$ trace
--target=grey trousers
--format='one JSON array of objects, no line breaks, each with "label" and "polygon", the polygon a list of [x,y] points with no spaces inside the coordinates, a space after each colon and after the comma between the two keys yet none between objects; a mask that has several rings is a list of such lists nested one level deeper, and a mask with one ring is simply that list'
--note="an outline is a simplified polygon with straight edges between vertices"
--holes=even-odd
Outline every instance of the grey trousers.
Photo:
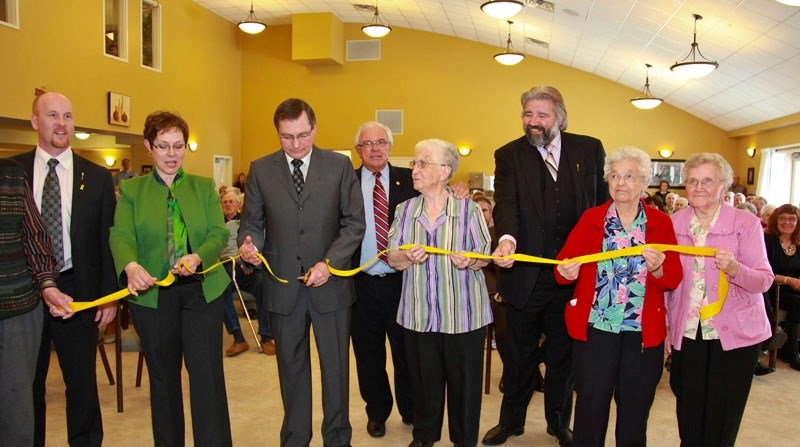
[{"label": "grey trousers", "polygon": [[34,427],[33,384],[42,332],[43,310],[41,301],[33,311],[0,321],[0,403],[0,447],[28,447],[33,445]]}]

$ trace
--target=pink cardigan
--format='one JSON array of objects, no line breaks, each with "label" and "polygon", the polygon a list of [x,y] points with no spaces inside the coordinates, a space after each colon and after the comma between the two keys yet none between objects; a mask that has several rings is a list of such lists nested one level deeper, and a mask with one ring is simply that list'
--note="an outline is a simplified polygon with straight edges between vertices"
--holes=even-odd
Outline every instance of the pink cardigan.
[{"label": "pink cardigan", "polygon": [[[774,277],[767,256],[760,220],[748,212],[723,204],[716,224],[710,230],[706,240],[706,246],[730,251],[741,265],[735,277],[728,276],[729,289],[725,304],[719,313],[712,318],[724,350],[730,350],[754,345],[768,339],[771,333],[762,295],[772,284]],[[674,291],[668,294],[666,302],[670,342],[674,348],[680,350],[688,315],[693,274],[693,256],[681,255],[684,279]],[[689,233],[689,223],[695,214],[691,207],[671,215],[678,245],[694,245],[693,240]],[[705,276],[709,302],[717,302],[718,271],[713,257],[705,257]]]}]

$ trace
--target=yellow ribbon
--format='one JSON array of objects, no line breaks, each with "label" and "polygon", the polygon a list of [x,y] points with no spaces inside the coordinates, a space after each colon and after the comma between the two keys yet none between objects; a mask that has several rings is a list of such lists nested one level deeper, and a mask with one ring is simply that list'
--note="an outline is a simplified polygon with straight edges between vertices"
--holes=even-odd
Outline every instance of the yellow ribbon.
[{"label": "yellow ribbon", "polygon": [[[90,302],[76,301],[69,303],[69,305],[73,312],[77,312],[116,301],[126,297],[130,295],[130,291],[126,288],[105,296],[96,300]],[[169,271],[164,279],[155,282],[156,286],[165,287],[171,285],[175,280],[174,275]]]},{"label": "yellow ribbon", "polygon": [[[120,300],[129,296],[131,292],[126,288],[92,301],[87,302],[81,301],[74,301],[68,304],[73,312],[77,312]],[[234,262],[234,259],[241,257],[237,255],[220,261],[214,264],[197,274],[205,274],[229,262]],[[174,275],[169,271],[167,275],[164,279],[155,282],[155,286],[166,287],[174,283],[175,279]],[[288,281],[280,278],[275,275],[266,259],[259,253],[255,253],[263,263],[268,272],[278,281],[282,283],[288,283]],[[195,274],[186,263],[181,263],[185,268],[193,274]]]},{"label": "yellow ribbon", "polygon": [[[585,263],[596,262],[620,257],[641,255],[643,249],[649,247],[665,252],[670,251],[688,255],[708,257],[716,255],[717,249],[706,247],[685,246],[666,244],[646,244],[638,246],[581,256],[567,260],[557,260],[517,253],[507,256],[495,256],[472,252],[455,252],[440,248],[422,245],[422,247],[427,253],[444,255],[457,254],[468,258],[488,260],[505,259],[513,259],[514,261],[556,265],[574,262]],[[700,309],[700,320],[707,320],[720,312],[727,296],[728,288],[728,282],[724,272],[719,270],[718,300],[705,306]],[[382,255],[388,253],[389,249],[379,253],[364,264],[354,269],[342,270],[330,266],[329,260],[325,259],[331,274],[344,277],[353,276],[372,264]],[[401,251],[413,248],[417,244],[407,244],[398,247]]]}]

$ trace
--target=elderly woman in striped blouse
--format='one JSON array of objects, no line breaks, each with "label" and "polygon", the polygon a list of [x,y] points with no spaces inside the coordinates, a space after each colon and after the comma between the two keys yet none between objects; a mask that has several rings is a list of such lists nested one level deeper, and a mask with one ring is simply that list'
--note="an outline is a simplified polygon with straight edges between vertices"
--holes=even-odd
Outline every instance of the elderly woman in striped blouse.
[{"label": "elderly woman in striped blouse", "polygon": [[[411,163],[414,187],[421,195],[399,204],[389,235],[389,264],[403,272],[403,287],[397,320],[404,330],[406,352],[411,376],[414,410],[413,440],[409,447],[433,446],[440,438],[443,418],[445,389],[447,393],[450,438],[454,445],[471,447],[477,444],[481,402],[482,355],[485,326],[493,321],[482,269],[488,262],[455,254],[427,254],[422,246],[426,245],[446,249],[455,253],[472,252],[488,254],[490,249],[490,235],[477,204],[468,199],[456,199],[446,188],[446,183],[457,170],[459,157],[452,143],[434,139],[417,142],[414,159]],[[412,249],[398,250],[399,245],[414,244]]]}]

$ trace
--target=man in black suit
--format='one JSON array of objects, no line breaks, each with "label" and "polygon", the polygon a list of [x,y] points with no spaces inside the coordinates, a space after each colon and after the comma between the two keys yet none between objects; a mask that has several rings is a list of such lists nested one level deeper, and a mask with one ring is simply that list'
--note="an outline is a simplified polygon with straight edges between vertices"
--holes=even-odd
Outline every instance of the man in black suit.
[{"label": "man in black suit", "polygon": [[365,227],[362,195],[351,162],[347,157],[313,146],[317,128],[314,110],[304,100],[292,98],[280,103],[273,117],[282,150],[253,161],[245,185],[245,203],[238,236],[239,252],[245,261],[255,264],[261,263],[255,253],[260,250],[276,275],[289,281],[283,284],[271,276],[264,278],[263,295],[270,319],[276,351],[281,392],[285,414],[280,436],[281,447],[305,447],[311,439],[311,375],[309,330],[313,326],[321,370],[324,417],[322,427],[324,445],[330,447],[348,446],[352,433],[349,418],[349,336],[352,304],[356,301],[353,281],[349,278],[331,277],[325,261],[338,268],[349,268],[353,255],[363,238]]},{"label": "man in black suit", "polygon": [[[112,177],[107,170],[74,153],[70,145],[74,127],[72,105],[65,96],[53,91],[37,97],[33,103],[31,124],[38,134],[38,145],[33,151],[14,157],[25,167],[36,203],[41,211],[45,180],[51,169],[55,170],[60,186],[62,230],[58,236],[63,240],[61,254],[56,254],[60,272],[57,282],[58,288],[74,300],[92,301],[116,290],[115,273],[109,245],[109,229],[113,223],[115,197]],[[45,382],[49,366],[51,340],[55,347],[66,388],[67,433],[69,446],[100,446],[104,438],[95,374],[98,327],[111,323],[116,313],[116,303],[100,306],[95,312],[87,311],[70,318],[70,313],[48,314],[48,306],[68,310],[68,301],[59,302],[46,303],[42,337],[33,389],[34,397],[35,427],[34,446],[45,446]],[[56,165],[50,169],[48,163]],[[51,229],[51,240],[55,237]],[[62,444],[62,440],[51,443]]]},{"label": "man in black suit", "polygon": [[[409,424],[413,421],[413,410],[410,379],[404,346],[402,328],[397,322],[397,311],[402,289],[402,273],[393,269],[383,260],[377,260],[355,278],[357,300],[353,308],[351,334],[357,369],[360,393],[365,402],[368,419],[367,432],[372,437],[382,437],[385,433],[385,422],[392,412],[393,399],[386,367],[386,338],[388,337],[392,353],[395,396],[399,413],[404,423]],[[414,189],[410,169],[392,166],[387,162],[393,141],[391,129],[379,122],[365,122],[359,128],[355,137],[355,148],[361,159],[363,165],[355,171],[360,181],[365,206],[366,230],[360,249],[355,252],[354,265],[362,265],[374,257],[379,251],[380,235],[376,233],[376,226],[382,221],[390,225],[394,218],[395,209],[399,203],[414,197],[419,193]],[[381,211],[382,206],[373,204],[379,189],[388,200],[388,209]],[[380,188],[376,191],[376,182],[380,182]]]},{"label": "man in black suit", "polygon": [[[595,138],[563,132],[567,127],[567,113],[561,93],[555,87],[535,87],[522,94],[522,122],[525,135],[496,150],[495,197],[497,201],[493,213],[499,244],[493,255],[500,256],[521,253],[554,259],[583,211],[607,201],[608,191],[602,175],[605,153],[601,142]],[[502,268],[498,280],[498,291],[508,305],[506,349],[504,372],[504,393],[498,425],[488,431],[483,440],[484,445],[502,445],[508,437],[523,434],[528,404],[533,394],[536,363],[534,359],[542,330],[547,336],[545,395],[545,414],[548,434],[555,436],[562,447],[572,445],[571,421],[573,384],[571,366],[571,341],[567,334],[564,321],[564,307],[572,297],[573,287],[557,286],[551,266],[527,263],[515,263],[511,260],[497,260],[496,264]]]}]

